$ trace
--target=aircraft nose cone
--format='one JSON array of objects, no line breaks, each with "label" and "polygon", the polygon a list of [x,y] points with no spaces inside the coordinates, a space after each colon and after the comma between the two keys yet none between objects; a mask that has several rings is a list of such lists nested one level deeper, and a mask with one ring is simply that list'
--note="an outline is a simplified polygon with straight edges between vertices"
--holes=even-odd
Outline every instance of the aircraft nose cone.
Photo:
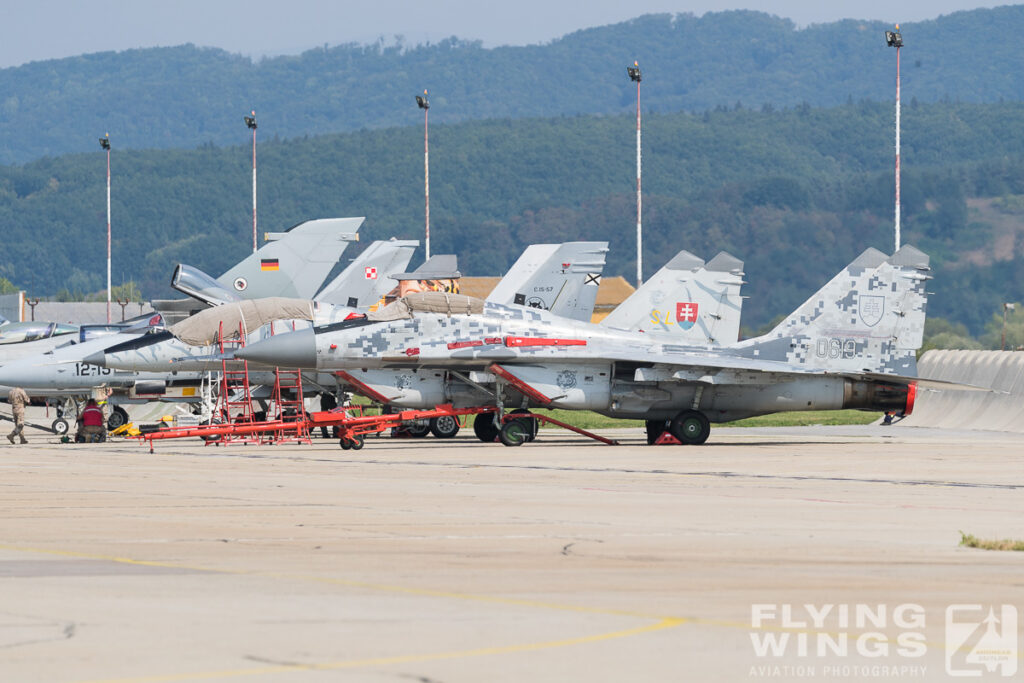
[{"label": "aircraft nose cone", "polygon": [[83,357],[81,362],[101,367],[106,367],[106,355],[104,351],[100,350],[87,355]]},{"label": "aircraft nose cone", "polygon": [[313,369],[317,367],[315,334],[312,328],[306,328],[301,330],[277,335],[239,349],[235,351],[235,358],[270,366],[303,368],[304,369]]}]

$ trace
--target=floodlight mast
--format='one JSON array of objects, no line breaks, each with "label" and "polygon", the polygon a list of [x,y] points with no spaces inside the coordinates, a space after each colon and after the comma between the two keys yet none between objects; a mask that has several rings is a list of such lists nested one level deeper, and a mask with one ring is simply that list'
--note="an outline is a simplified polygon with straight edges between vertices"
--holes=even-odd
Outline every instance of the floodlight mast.
[{"label": "floodlight mast", "polygon": [[106,314],[107,324],[111,324],[111,196],[110,147],[109,132],[105,136],[99,139],[102,148],[106,153],[106,198],[107,220],[107,238],[106,242],[107,266],[106,270],[107,280],[107,301]]},{"label": "floodlight mast", "polygon": [[258,250],[257,241],[257,180],[256,157],[256,136],[257,124],[255,111],[251,109],[251,116],[244,116],[247,127],[252,130],[252,201],[253,205],[252,214],[253,238],[253,251],[254,253]]},{"label": "floodlight mast", "polygon": [[419,108],[424,109],[424,162],[425,194],[425,248],[426,258],[430,259],[430,222],[429,199],[429,149],[428,126],[429,101],[427,97],[427,89],[424,89],[422,96],[417,95],[415,99]]},{"label": "floodlight mast", "polygon": [[640,83],[642,79],[641,72],[637,60],[632,67],[627,67],[627,72],[632,81],[636,83],[637,92],[636,99],[636,151],[637,183],[637,218],[636,229],[637,247],[636,278],[638,289],[642,283],[642,224],[641,220],[642,210],[641,178],[642,172],[641,139]]},{"label": "floodlight mast", "polygon": [[894,215],[895,249],[899,250],[901,243],[901,235],[900,178],[900,171],[901,123],[900,119],[901,111],[900,51],[903,42],[898,23],[893,31],[885,31],[887,45],[896,48],[896,90],[895,123],[896,130],[895,137],[895,206]]}]

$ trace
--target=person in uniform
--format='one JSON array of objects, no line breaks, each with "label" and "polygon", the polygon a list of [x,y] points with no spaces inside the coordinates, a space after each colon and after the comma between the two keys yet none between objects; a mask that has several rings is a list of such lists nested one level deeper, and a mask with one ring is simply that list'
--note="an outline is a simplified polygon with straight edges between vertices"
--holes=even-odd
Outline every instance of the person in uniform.
[{"label": "person in uniform", "polygon": [[94,398],[90,398],[78,419],[79,426],[76,437],[76,441],[83,442],[100,441],[102,436],[105,435],[104,416],[102,410],[98,405]]},{"label": "person in uniform", "polygon": [[11,405],[14,424],[14,429],[7,437],[9,441],[13,444],[15,443],[15,437],[20,437],[20,444],[27,444],[28,442],[23,433],[25,416],[25,406],[31,401],[23,388],[15,387],[9,391],[8,400]]}]

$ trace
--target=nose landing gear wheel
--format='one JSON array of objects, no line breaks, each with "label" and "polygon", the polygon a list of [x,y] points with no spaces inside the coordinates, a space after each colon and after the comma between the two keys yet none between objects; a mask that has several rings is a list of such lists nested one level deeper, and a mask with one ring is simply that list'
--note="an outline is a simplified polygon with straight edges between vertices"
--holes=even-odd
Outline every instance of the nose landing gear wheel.
[{"label": "nose landing gear wheel", "polygon": [[59,436],[63,436],[67,434],[69,430],[69,424],[66,420],[62,418],[58,418],[51,423],[51,428],[54,433]]},{"label": "nose landing gear wheel", "polygon": [[696,445],[703,444],[710,435],[710,422],[704,414],[695,410],[686,410],[679,413],[672,421],[670,427],[672,433],[681,443],[689,445]]}]

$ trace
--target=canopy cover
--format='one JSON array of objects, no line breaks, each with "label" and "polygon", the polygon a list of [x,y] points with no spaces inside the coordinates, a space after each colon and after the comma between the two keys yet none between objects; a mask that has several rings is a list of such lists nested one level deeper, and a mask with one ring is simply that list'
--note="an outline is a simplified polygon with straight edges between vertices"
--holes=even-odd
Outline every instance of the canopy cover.
[{"label": "canopy cover", "polygon": [[229,303],[204,310],[170,327],[169,330],[175,337],[189,345],[198,346],[210,345],[218,341],[222,329],[224,341],[238,341],[241,335],[247,335],[265,325],[278,320],[313,320],[313,302],[308,300],[282,297],[271,297],[253,300],[245,300]]},{"label": "canopy cover", "polygon": [[440,313],[448,315],[466,315],[479,314],[483,312],[484,304],[482,300],[463,295],[440,292],[421,292],[407,295],[376,311],[367,314],[367,319],[376,322],[380,322],[411,318],[415,312],[432,313]]}]

